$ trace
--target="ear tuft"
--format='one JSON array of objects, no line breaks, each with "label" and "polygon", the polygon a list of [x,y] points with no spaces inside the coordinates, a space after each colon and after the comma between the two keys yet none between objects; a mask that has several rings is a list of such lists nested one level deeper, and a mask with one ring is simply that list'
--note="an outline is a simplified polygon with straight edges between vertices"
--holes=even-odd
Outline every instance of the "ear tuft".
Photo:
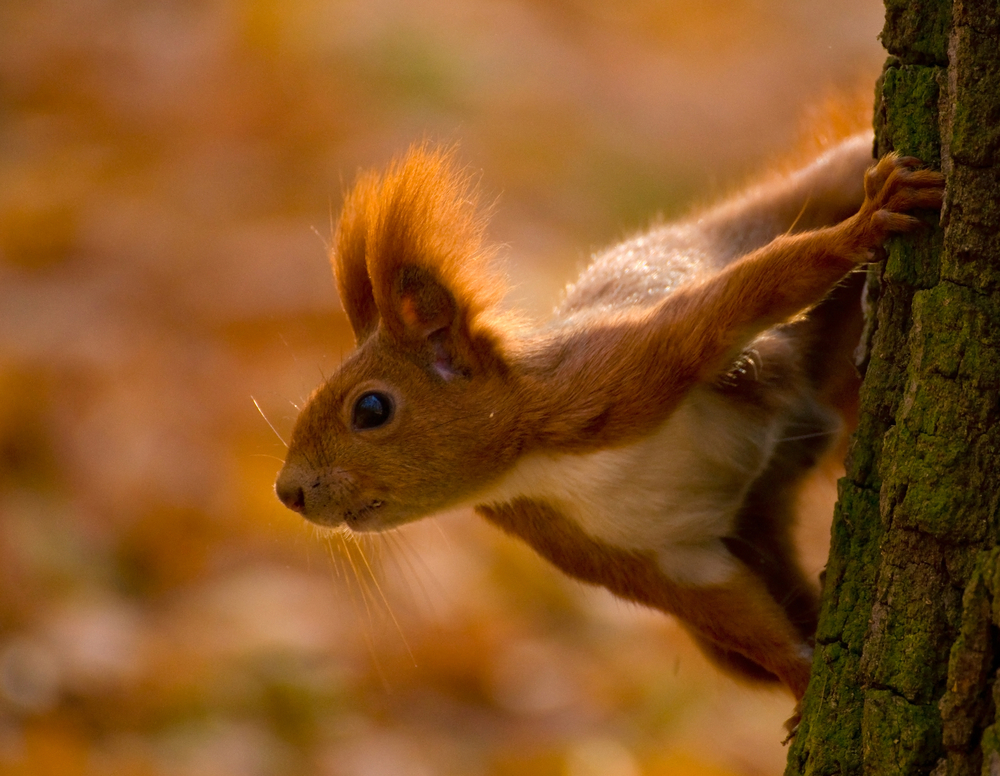
[{"label": "ear tuft", "polygon": [[456,167],[453,152],[424,144],[412,147],[404,157],[395,161],[383,175],[364,174],[347,198],[337,231],[333,259],[334,269],[344,305],[359,343],[372,332],[380,320],[393,337],[408,341],[457,324],[464,328],[470,327],[483,312],[498,305],[506,286],[490,266],[496,250],[484,241],[486,219],[478,207],[479,196],[469,173]]},{"label": "ear tuft", "polygon": [[344,308],[355,336],[355,344],[360,344],[372,334],[377,326],[379,318],[366,261],[369,225],[377,216],[372,207],[377,200],[378,177],[370,173],[361,177],[345,200],[334,239],[331,255],[331,262],[338,291]]}]

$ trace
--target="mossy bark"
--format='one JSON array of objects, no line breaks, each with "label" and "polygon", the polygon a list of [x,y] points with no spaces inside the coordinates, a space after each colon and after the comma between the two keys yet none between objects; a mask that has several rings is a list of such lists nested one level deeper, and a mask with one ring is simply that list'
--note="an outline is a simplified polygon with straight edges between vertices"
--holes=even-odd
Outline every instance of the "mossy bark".
[{"label": "mossy bark", "polygon": [[859,424],[835,514],[813,672],[800,729],[791,746],[786,774],[1000,774],[1000,724],[997,720],[1000,606],[1000,329],[1000,4],[995,0],[886,0],[886,26],[881,37],[890,55],[876,93],[876,150],[916,156],[947,174],[946,200],[939,227],[935,215],[922,233],[890,240],[884,260],[871,268],[868,282],[875,298]]}]

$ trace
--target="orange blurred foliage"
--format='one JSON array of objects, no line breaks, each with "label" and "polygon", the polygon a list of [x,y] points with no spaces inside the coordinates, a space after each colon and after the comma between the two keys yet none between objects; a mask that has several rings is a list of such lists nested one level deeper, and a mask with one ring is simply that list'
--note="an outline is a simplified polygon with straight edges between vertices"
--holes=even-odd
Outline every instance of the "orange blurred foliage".
[{"label": "orange blurred foliage", "polygon": [[[517,286],[509,303],[543,315],[590,249],[708,197],[791,145],[803,107],[878,72],[880,7],[872,0],[842,2],[597,0],[289,0],[128,3],[123,0],[6,0],[0,7],[0,774],[153,776],[450,774],[491,775],[771,774],[781,768],[786,697],[742,689],[712,672],[672,622],[562,579],[528,552],[463,514],[449,515],[362,543],[322,535],[277,504],[272,484],[298,404],[351,347],[324,256],[341,193],[359,168],[382,163],[422,136],[455,142],[499,202],[493,228]],[[810,494],[821,514],[829,500],[829,484]],[[823,556],[821,529],[810,539],[818,566]]]}]

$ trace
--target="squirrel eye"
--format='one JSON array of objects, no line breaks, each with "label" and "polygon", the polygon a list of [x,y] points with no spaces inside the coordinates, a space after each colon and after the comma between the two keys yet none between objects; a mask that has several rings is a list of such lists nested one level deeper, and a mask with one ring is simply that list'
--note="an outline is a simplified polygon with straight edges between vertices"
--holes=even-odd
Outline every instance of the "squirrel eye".
[{"label": "squirrel eye", "polygon": [[388,395],[378,392],[368,392],[359,397],[354,406],[352,417],[352,424],[355,429],[366,429],[378,427],[386,423],[392,415],[393,403]]}]

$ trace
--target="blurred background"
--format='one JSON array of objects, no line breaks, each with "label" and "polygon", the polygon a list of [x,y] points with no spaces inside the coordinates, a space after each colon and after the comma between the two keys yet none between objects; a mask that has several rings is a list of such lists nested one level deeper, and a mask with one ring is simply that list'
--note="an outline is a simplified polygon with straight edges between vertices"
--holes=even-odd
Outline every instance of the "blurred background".
[{"label": "blurred background", "polygon": [[[271,487],[299,404],[352,346],[326,264],[326,246],[343,191],[360,168],[382,164],[422,137],[457,143],[498,211],[491,225],[515,285],[509,303],[542,318],[594,249],[728,189],[790,146],[807,109],[836,89],[870,88],[881,64],[878,0],[280,0],[5,0],[0,6],[0,774],[164,776],[292,775],[631,776],[658,774],[772,774],[783,769],[782,723],[792,710],[787,695],[743,688],[711,670],[672,621],[567,580],[469,513],[448,514],[360,543],[316,531],[275,501]],[[814,571],[823,563],[833,471],[816,482],[805,540]]]}]

